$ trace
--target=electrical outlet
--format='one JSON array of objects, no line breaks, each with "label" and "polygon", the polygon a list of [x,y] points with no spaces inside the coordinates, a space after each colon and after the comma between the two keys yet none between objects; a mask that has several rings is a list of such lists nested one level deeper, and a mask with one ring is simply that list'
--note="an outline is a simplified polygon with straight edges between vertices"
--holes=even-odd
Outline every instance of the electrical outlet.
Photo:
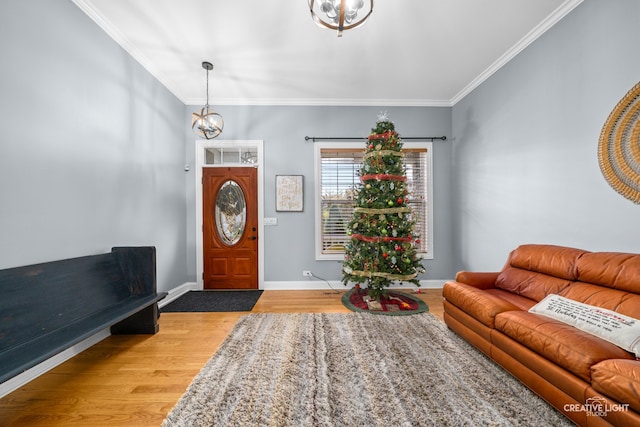
[{"label": "electrical outlet", "polygon": [[303,271],[302,273],[303,277],[312,277],[312,275],[311,271]]}]

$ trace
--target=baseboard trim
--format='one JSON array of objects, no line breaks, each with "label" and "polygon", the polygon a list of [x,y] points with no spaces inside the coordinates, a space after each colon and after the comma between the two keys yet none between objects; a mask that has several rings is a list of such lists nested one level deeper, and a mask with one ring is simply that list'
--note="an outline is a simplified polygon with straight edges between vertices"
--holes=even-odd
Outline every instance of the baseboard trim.
[{"label": "baseboard trim", "polygon": [[196,282],[187,282],[179,286],[168,291],[168,293],[166,297],[158,303],[158,307],[161,308],[165,306],[188,292],[194,290],[199,290]]},{"label": "baseboard trim", "polygon": [[[341,281],[335,280],[327,281],[316,277],[312,277],[306,280],[294,281],[266,281],[258,288],[261,290],[326,290],[331,289],[341,291],[351,289],[351,285],[346,288]],[[187,282],[179,286],[168,291],[168,295],[157,305],[161,308],[188,292],[202,289],[198,287],[196,282]],[[420,280],[421,289],[441,289],[449,279],[444,279],[440,280]],[[404,283],[399,284],[392,284],[389,288],[396,289],[415,289],[415,285]]]},{"label": "baseboard trim", "polygon": [[[348,290],[352,286],[344,286],[341,281],[326,281],[316,278],[312,278],[308,280],[296,281],[266,281],[261,289],[266,290],[321,290],[332,289],[340,291]],[[420,280],[420,289],[441,289],[447,280]],[[399,284],[394,284],[389,287],[391,289],[405,289],[409,288],[416,289],[414,285],[403,283]]]}]

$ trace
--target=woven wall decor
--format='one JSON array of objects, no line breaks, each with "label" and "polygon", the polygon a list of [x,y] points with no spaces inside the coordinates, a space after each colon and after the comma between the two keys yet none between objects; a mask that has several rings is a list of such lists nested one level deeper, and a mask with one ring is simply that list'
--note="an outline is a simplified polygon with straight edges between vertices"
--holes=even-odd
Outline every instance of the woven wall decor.
[{"label": "woven wall decor", "polygon": [[601,131],[598,148],[598,158],[601,171],[611,187],[627,199],[640,204],[640,83],[638,83],[621,99],[610,114]]}]

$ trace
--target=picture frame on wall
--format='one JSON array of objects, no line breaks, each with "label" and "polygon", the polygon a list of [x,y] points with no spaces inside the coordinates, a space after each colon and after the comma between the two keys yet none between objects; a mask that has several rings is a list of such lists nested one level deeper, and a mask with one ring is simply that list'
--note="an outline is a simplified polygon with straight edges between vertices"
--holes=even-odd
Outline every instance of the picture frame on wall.
[{"label": "picture frame on wall", "polygon": [[281,212],[303,212],[304,182],[304,175],[276,175],[276,211]]}]

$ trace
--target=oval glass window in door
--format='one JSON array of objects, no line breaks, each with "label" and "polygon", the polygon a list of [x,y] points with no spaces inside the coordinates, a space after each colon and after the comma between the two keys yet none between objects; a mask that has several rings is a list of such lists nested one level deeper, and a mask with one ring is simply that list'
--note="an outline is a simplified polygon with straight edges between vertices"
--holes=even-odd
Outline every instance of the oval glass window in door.
[{"label": "oval glass window in door", "polygon": [[244,193],[236,181],[228,180],[220,188],[216,197],[214,218],[218,235],[223,242],[228,245],[234,245],[239,241],[243,234],[246,223],[246,205]]}]

